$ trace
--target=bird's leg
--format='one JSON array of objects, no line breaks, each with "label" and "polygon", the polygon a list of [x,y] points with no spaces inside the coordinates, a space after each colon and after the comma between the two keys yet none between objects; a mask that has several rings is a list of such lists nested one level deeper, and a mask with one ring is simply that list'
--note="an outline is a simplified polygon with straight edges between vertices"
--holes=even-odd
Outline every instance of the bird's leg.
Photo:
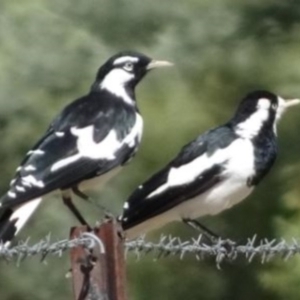
[{"label": "bird's leg", "polygon": [[104,213],[105,218],[110,219],[114,218],[113,214],[106,208],[100,204],[93,202],[89,196],[85,194],[81,191],[80,192],[79,188],[76,186],[72,188],[72,191],[80,198],[94,205],[95,205],[101,209]]},{"label": "bird's leg", "polygon": [[63,202],[70,210],[82,225],[84,225],[88,227],[88,230],[91,230],[91,228],[84,218],[83,217],[79,211],[73,203],[71,198],[70,193],[62,193],[62,196]]},{"label": "bird's leg", "polygon": [[236,244],[235,242],[230,240],[231,239],[225,239],[221,240],[221,237],[213,232],[205,226],[198,221],[196,220],[187,219],[183,219],[183,222],[193,228],[204,233],[205,237],[209,239],[212,243],[216,243],[221,242],[222,246],[224,246],[227,251],[227,257],[231,258],[231,255],[233,255],[235,250]]},{"label": "bird's leg", "polygon": [[90,197],[79,190],[77,186],[75,187],[73,187],[72,190],[74,193],[76,195],[80,198],[86,201],[90,202]]},{"label": "bird's leg", "polygon": [[188,219],[184,218],[186,219],[183,219],[183,222],[194,229],[203,233],[210,241],[215,242],[220,238],[220,236],[216,234],[209,229],[198,221],[196,220]]}]

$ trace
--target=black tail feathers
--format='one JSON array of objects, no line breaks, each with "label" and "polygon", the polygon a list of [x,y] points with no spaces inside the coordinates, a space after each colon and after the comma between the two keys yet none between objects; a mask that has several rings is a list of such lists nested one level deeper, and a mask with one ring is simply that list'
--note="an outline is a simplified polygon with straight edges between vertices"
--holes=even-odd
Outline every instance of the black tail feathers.
[{"label": "black tail feathers", "polygon": [[8,245],[14,237],[16,235],[17,229],[16,225],[17,219],[9,219],[11,218],[14,211],[10,208],[2,208],[4,209],[0,209],[0,240],[1,244]]}]

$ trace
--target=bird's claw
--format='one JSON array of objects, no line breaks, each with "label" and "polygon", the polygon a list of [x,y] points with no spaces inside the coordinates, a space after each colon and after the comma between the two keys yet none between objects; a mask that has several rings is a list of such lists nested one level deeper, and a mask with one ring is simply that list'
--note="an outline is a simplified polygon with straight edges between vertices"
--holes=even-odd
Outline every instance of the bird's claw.
[{"label": "bird's claw", "polygon": [[235,253],[237,244],[236,242],[229,239],[227,239],[219,241],[219,245],[225,249],[225,253],[226,257],[230,259],[233,258],[233,257]]}]

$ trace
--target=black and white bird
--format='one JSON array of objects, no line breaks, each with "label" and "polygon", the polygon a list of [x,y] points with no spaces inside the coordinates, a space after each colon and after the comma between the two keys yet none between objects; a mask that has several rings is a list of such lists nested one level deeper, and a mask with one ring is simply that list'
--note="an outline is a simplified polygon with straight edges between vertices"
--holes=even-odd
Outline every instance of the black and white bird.
[{"label": "black and white bird", "polygon": [[205,215],[215,215],[245,199],[255,188],[270,170],[277,156],[276,124],[286,109],[300,103],[299,99],[286,100],[267,91],[256,91],[248,94],[241,102],[233,118],[224,125],[208,131],[198,137],[193,141],[182,148],[178,156],[136,189],[124,205],[123,214],[120,219],[127,238],[131,239],[160,227],[172,221],[181,220],[193,227],[207,232],[210,236],[215,235],[195,219]]},{"label": "black and white bird", "polygon": [[127,51],[115,55],[99,68],[94,82],[88,94],[76,100],[64,108],[60,114],[55,118],[46,132],[28,153],[17,169],[14,179],[11,181],[9,191],[1,198],[0,211],[0,240],[7,246],[11,240],[21,229],[40,203],[44,195],[56,190],[61,190],[64,202],[82,223],[87,223],[73,204],[71,198],[72,192],[80,196],[85,196],[81,191],[92,185],[96,185],[98,188],[104,184],[124,166],[135,154],[140,143],[143,129],[143,121],[138,109],[135,96],[135,87],[150,69],[172,65],[166,61],[155,61],[144,55],[136,52]]}]

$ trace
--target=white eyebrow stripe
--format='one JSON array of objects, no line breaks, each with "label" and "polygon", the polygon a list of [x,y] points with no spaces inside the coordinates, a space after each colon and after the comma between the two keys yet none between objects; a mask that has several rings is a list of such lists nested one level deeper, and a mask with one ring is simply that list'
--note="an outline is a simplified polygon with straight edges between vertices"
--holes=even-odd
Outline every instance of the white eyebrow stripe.
[{"label": "white eyebrow stripe", "polygon": [[138,58],[136,57],[128,56],[124,56],[119,58],[118,58],[114,61],[113,65],[115,65],[123,63],[129,61],[133,62],[137,62],[138,60]]}]

